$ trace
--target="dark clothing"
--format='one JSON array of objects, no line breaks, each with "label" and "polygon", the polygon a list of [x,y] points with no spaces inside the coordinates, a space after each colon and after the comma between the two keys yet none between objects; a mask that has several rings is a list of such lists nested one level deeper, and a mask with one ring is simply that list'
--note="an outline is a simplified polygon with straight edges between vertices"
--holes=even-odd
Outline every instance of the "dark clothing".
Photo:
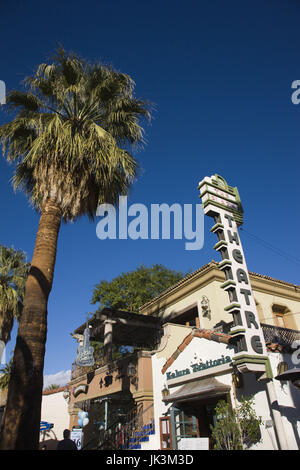
[{"label": "dark clothing", "polygon": [[75,442],[70,439],[66,438],[68,439],[64,439],[58,443],[57,448],[57,450],[77,450],[77,446],[76,446]]}]

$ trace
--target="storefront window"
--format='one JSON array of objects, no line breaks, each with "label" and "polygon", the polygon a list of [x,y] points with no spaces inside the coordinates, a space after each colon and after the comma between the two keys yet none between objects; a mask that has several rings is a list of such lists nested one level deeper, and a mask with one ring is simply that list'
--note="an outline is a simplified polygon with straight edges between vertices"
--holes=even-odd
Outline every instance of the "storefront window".
[{"label": "storefront window", "polygon": [[173,428],[172,430],[173,438],[175,442],[176,448],[178,448],[178,444],[182,438],[190,438],[199,437],[197,422],[197,418],[191,414],[183,411],[174,407],[171,410],[171,420]]},{"label": "storefront window", "polygon": [[220,396],[212,397],[202,400],[188,401],[171,407],[170,411],[173,448],[177,450],[181,439],[192,438],[209,438],[209,447],[213,449],[213,443],[211,437],[212,432],[211,428],[215,426],[217,417],[216,416],[215,408],[219,400],[225,400],[227,399],[226,395],[220,395]]}]

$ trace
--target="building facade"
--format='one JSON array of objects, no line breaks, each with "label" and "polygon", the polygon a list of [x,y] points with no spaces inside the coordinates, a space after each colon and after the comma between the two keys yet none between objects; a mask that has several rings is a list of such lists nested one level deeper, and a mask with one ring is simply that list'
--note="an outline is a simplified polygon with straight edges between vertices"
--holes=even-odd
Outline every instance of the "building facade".
[{"label": "building facade", "polygon": [[[288,382],[282,383],[275,379],[283,362],[289,368],[293,368],[292,355],[288,348],[274,343],[267,344],[268,356],[273,377],[269,378],[263,373],[241,373],[234,367],[233,358],[235,354],[235,348],[231,343],[231,336],[214,330],[204,330],[167,323],[164,327],[164,333],[161,344],[152,358],[155,419],[155,428],[159,430],[154,445],[156,449],[201,449],[206,440],[207,448],[212,449],[214,444],[210,427],[215,425],[217,418],[215,408],[219,400],[224,400],[234,408],[241,404],[241,398],[253,396],[255,413],[262,419],[260,440],[251,446],[252,449],[274,450],[283,449],[299,450],[300,425],[299,421],[300,391]],[[271,404],[267,386],[268,381],[273,387],[273,401]],[[280,410],[279,420],[274,414],[274,406]]]},{"label": "building facade", "polygon": [[[164,321],[170,321],[206,329],[214,329],[219,322],[230,322],[231,316],[223,311],[228,301],[227,293],[221,287],[226,280],[224,272],[218,269],[219,263],[212,261],[186,277],[156,298],[142,307],[140,313],[159,317]],[[300,312],[299,308],[300,296],[300,286],[249,271],[249,274],[259,318],[260,323],[296,330],[300,330]]]},{"label": "building facade", "polygon": [[[140,315],[106,310],[96,313],[91,322],[91,333],[83,325],[74,332],[77,339],[82,342],[88,333],[96,340],[104,343],[103,356],[108,364],[112,363],[112,345],[140,347],[134,367],[137,387],[133,394],[130,384],[129,364],[123,369],[124,358],[118,358],[117,367],[109,365],[107,373],[116,388],[127,400],[128,409],[112,411],[117,421],[108,424],[108,401],[112,402],[113,388],[102,397],[97,381],[89,385],[87,376],[78,387],[91,395],[81,404],[72,400],[73,405],[86,406],[96,393],[104,403],[104,437],[113,436],[113,445],[125,448],[181,449],[205,447],[210,448],[214,447],[211,430],[218,420],[215,411],[216,405],[220,399],[227,401],[233,409],[238,407],[242,396],[254,395],[256,413],[262,418],[261,437],[255,444],[259,449],[299,449],[299,432],[297,416],[299,401],[297,391],[293,385],[280,383],[275,378],[282,370],[298,363],[297,349],[300,342],[300,287],[274,278],[249,272],[238,231],[238,227],[243,223],[243,211],[237,188],[229,186],[222,176],[215,175],[205,178],[198,184],[205,214],[213,219],[212,231],[218,238],[214,247],[221,257],[220,263],[213,261],[188,276],[140,308]],[[127,426],[129,405],[136,411],[132,429]],[[89,371],[95,375],[106,373],[96,365]],[[142,379],[140,388],[140,376],[149,378],[146,388]],[[139,365],[143,353],[148,360]],[[118,377],[123,377],[122,385],[117,386]],[[151,405],[145,409],[146,395]],[[143,404],[139,411],[137,405],[139,400]],[[116,434],[120,437],[117,445],[115,438]],[[108,370],[117,370],[117,376]],[[146,347],[149,352],[141,352]]]},{"label": "building facade", "polygon": [[[110,342],[114,344],[126,343],[139,346],[128,354],[115,358],[105,355],[105,348],[101,349],[91,369],[74,366],[72,379],[68,386],[70,394],[69,412],[70,416],[69,428],[77,427],[79,410],[89,410],[89,423],[84,429],[84,445],[91,448],[101,441],[101,429],[110,431],[115,437],[113,444],[114,448],[177,449],[182,445],[196,446],[207,438],[208,446],[212,447],[210,426],[215,422],[214,408],[219,399],[225,399],[234,407],[239,405],[242,396],[254,395],[256,414],[262,418],[261,439],[254,447],[261,449],[299,449],[299,430],[297,414],[300,404],[297,389],[290,383],[281,383],[274,378],[280,370],[280,364],[284,363],[286,368],[296,367],[292,359],[297,360],[297,346],[292,348],[294,343],[300,340],[299,316],[300,306],[300,286],[250,272],[250,277],[264,338],[264,343],[269,361],[269,377],[264,376],[263,369],[246,373],[242,368],[239,372],[231,361],[236,353],[236,345],[230,334],[231,318],[224,308],[229,301],[221,288],[226,276],[214,260],[185,278],[140,309],[140,314],[111,311],[99,312],[91,321],[91,338],[103,343],[106,336],[105,330],[109,321]],[[280,305],[285,311],[285,320],[290,328],[279,326],[276,317],[276,308]],[[84,328],[84,324],[74,332],[75,339],[80,340]],[[236,387],[235,376],[238,372],[242,378],[242,386]],[[272,410],[270,398],[278,403],[280,412]],[[193,430],[181,435],[177,429]],[[208,367],[201,366],[208,362]]]}]

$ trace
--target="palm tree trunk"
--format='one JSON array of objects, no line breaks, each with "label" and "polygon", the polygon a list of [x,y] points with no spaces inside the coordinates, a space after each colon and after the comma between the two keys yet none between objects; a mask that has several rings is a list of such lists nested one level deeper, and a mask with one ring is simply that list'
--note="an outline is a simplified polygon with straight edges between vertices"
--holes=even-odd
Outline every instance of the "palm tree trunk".
[{"label": "palm tree trunk", "polygon": [[49,200],[42,209],[30,272],[26,284],[22,315],[19,324],[18,332],[14,354],[11,378],[9,384],[7,402],[1,428],[0,450],[24,449],[33,450],[38,449],[41,409],[45,347],[47,332],[47,302],[52,287],[58,237],[61,221],[61,211],[56,203]]}]

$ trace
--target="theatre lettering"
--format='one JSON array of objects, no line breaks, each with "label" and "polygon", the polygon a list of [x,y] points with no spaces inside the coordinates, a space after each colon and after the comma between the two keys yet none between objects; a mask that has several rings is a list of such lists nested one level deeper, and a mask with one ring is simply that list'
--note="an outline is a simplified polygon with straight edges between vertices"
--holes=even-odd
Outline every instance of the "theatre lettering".
[{"label": "theatre lettering", "polygon": [[221,255],[221,261],[218,268],[225,273],[225,281],[221,286],[229,295],[229,304],[224,310],[232,316],[233,325],[230,334],[237,347],[237,355],[233,360],[235,364],[240,366],[254,363],[267,365],[267,358],[263,333],[258,318],[257,311],[241,242],[238,232],[238,225],[243,224],[243,212],[237,188],[229,186],[223,178],[217,175],[203,179],[199,184],[200,193],[203,203],[204,211],[206,215],[213,217],[215,224],[210,230],[218,236],[218,241],[214,247]]}]

